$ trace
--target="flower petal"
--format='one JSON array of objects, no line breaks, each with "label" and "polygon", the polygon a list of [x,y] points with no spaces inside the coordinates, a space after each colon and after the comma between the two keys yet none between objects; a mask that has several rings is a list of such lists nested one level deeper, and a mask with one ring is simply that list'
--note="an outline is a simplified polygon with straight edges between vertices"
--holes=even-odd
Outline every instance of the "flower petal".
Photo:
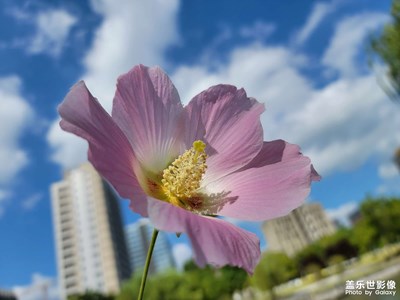
[{"label": "flower petal", "polygon": [[265,142],[263,148],[250,164],[241,170],[210,184],[206,188],[208,193],[222,193],[235,201],[225,201],[225,203],[218,213],[220,215],[246,220],[255,221],[260,221],[283,216],[302,204],[310,192],[310,187],[311,181],[319,180],[319,176],[315,171],[310,162],[309,158],[302,155],[299,151],[299,146],[287,143],[281,140],[276,141]]},{"label": "flower petal", "polygon": [[149,216],[153,224],[157,229],[172,232],[184,232],[188,234],[194,251],[196,263],[201,267],[210,264],[219,267],[229,264],[230,265],[241,267],[251,274],[258,262],[260,257],[260,246],[257,236],[221,219],[197,215],[183,209],[155,199],[149,199]]},{"label": "flower petal", "polygon": [[131,208],[145,217],[147,214],[147,202],[146,197],[137,180],[134,170],[137,162],[129,143],[123,133],[108,114],[101,106],[97,100],[90,93],[82,81],[74,85],[61,104],[58,109],[62,118],[60,125],[63,130],[73,133],[87,140],[89,144],[89,160],[101,175],[110,182],[120,195],[122,197],[131,199]]},{"label": "flower petal", "polygon": [[146,170],[158,173],[162,170],[174,159],[180,154],[181,146],[180,138],[181,134],[182,126],[178,126],[183,109],[179,96],[174,86],[166,74],[159,68],[150,68],[140,65],[135,67],[129,72],[119,77],[113,105],[112,117],[122,130],[128,139],[137,158]]},{"label": "flower petal", "polygon": [[264,105],[259,103],[254,99],[248,97],[243,89],[237,90],[236,87],[228,85],[218,85],[212,87],[193,98],[186,108],[188,119],[185,127],[188,128],[185,138],[186,146],[190,147],[194,140],[200,139],[205,141],[208,145],[206,151],[209,156],[207,160],[208,169],[205,175],[204,182],[215,180],[234,171],[239,169],[251,161],[261,149],[263,141],[263,132],[260,120],[260,115],[264,110]]}]

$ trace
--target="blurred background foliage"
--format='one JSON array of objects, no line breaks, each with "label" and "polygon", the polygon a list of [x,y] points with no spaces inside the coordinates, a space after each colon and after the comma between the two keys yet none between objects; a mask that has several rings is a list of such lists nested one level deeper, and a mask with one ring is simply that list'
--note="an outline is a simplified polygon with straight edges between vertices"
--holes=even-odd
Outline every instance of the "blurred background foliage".
[{"label": "blurred background foliage", "polygon": [[391,21],[385,25],[380,35],[372,38],[370,44],[372,52],[372,60],[379,59],[385,63],[388,69],[387,71],[387,75],[389,79],[390,86],[383,85],[384,90],[391,98],[399,100],[400,98],[400,0],[393,0],[391,11]]},{"label": "blurred background foliage", "polygon": [[[147,282],[144,297],[146,299],[185,300],[183,299],[231,299],[231,296],[235,290],[241,290],[245,285],[247,278],[246,272],[239,268],[227,266],[220,269],[215,269],[209,266],[202,269],[196,266],[192,260],[185,265],[183,273],[171,270],[168,272],[150,277]],[[138,294],[140,282],[140,274],[134,277],[123,286],[121,292],[115,299],[122,300],[134,299]]]}]

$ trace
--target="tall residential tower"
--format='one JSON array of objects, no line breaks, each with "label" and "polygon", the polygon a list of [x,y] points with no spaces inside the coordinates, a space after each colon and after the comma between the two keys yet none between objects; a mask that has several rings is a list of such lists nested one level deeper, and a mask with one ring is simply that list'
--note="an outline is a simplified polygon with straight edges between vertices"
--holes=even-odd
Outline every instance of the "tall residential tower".
[{"label": "tall residential tower", "polygon": [[83,293],[88,290],[104,293],[117,293],[122,280],[129,278],[131,273],[129,258],[124,237],[123,225],[117,196],[112,188],[100,177],[91,164],[87,163],[75,169],[66,172],[62,181],[52,184],[51,190],[53,217],[56,247],[61,299],[65,299],[68,295]]}]

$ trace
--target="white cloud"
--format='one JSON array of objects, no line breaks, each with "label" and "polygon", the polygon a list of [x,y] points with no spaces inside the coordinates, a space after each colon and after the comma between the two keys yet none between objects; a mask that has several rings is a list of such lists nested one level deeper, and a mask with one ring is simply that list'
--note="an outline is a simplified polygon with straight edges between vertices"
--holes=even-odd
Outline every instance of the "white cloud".
[{"label": "white cloud", "polygon": [[45,53],[55,56],[60,55],[72,27],[77,21],[77,19],[65,10],[57,9],[51,10],[43,11],[34,16],[34,21],[36,28],[36,33],[32,39],[31,39],[27,48],[28,53],[34,54]]},{"label": "white cloud", "polygon": [[382,164],[379,168],[379,174],[382,178],[389,179],[394,177],[398,177],[400,175],[399,170],[393,162],[387,162],[389,163]]},{"label": "white cloud", "polygon": [[29,37],[21,36],[10,41],[4,42],[6,41],[0,42],[0,48],[15,48],[22,49],[30,54],[39,54],[44,53],[56,57],[60,55],[67,40],[73,26],[77,23],[77,19],[67,11],[62,9],[50,9],[35,13],[30,12],[17,8],[9,8],[6,12],[20,22],[30,25],[34,28],[34,35]]},{"label": "white cloud", "polygon": [[177,265],[177,270],[182,270],[185,263],[191,259],[192,257],[192,251],[190,247],[185,243],[178,243],[173,245],[172,250],[173,256],[175,261]]},{"label": "white cloud", "polygon": [[35,194],[34,194],[23,200],[21,204],[23,209],[27,211],[34,209],[43,197],[43,194],[39,193]]},{"label": "white cloud", "polygon": [[[379,171],[379,176],[384,180],[377,189],[376,192],[379,194],[391,194],[395,196],[399,194],[400,192],[400,187],[399,183],[400,175],[400,171],[393,161],[388,160],[379,166],[378,173]],[[400,142],[397,144],[400,145]]]},{"label": "white cloud", "polygon": [[365,51],[365,46],[363,49],[362,46],[363,42],[370,33],[378,28],[388,21],[388,15],[381,13],[362,13],[343,19],[336,27],[335,32],[323,57],[322,62],[328,67],[339,72],[343,76],[356,76],[359,70],[355,64],[355,59],[360,50]]},{"label": "white cloud", "polygon": [[301,110],[294,111],[283,118],[278,130],[279,135],[303,146],[304,151],[311,156],[319,172],[326,175],[334,171],[344,171],[351,170],[359,166],[372,156],[377,155],[383,159],[389,155],[399,141],[400,137],[399,132],[395,130],[400,124],[396,117],[396,112],[376,83],[374,76],[370,75],[353,79],[340,79],[315,92]]},{"label": "white cloud", "polygon": [[27,126],[33,120],[34,114],[33,110],[26,100],[21,96],[21,80],[16,76],[5,77],[0,78],[0,157],[1,164],[0,167],[0,187],[11,182],[17,174],[28,162],[28,157],[26,152],[21,147],[19,142],[20,138]]},{"label": "white cloud", "polygon": [[336,5],[335,0],[329,3],[325,2],[317,2],[314,6],[304,25],[297,33],[294,38],[295,44],[300,45],[307,41],[312,34],[318,26],[328,14],[334,11]]},{"label": "white cloud", "polygon": [[349,218],[351,214],[355,212],[358,208],[358,204],[355,202],[347,202],[338,207],[334,209],[327,209],[326,212],[329,217],[333,220],[337,220],[338,221],[342,224],[346,226],[350,226],[350,222]]},{"label": "white cloud", "polygon": [[59,125],[59,119],[51,125],[47,134],[47,143],[51,146],[52,152],[50,157],[52,161],[60,165],[65,170],[70,169],[76,167],[87,160],[87,142],[84,140],[76,136],[66,132],[61,129]]},{"label": "white cloud", "polygon": [[[179,38],[177,27],[177,16],[179,5],[179,0],[151,0],[147,1],[133,0],[123,0],[119,1],[109,0],[92,0],[92,5],[104,18],[102,23],[96,32],[93,44],[84,60],[86,71],[84,79],[91,91],[110,112],[117,77],[126,72],[133,66],[137,64],[154,65],[166,65],[164,58],[164,52],[170,46],[178,42]],[[151,26],[148,25],[151,19]]]},{"label": "white cloud", "polygon": [[[122,0],[118,1],[108,0],[92,0],[91,4],[93,9],[103,17],[102,23],[94,34],[95,38],[92,45],[83,61],[86,72],[82,76],[94,96],[98,98],[104,107],[110,112],[115,91],[116,80],[118,76],[127,71],[133,66],[140,63],[150,65],[166,65],[164,58],[164,53],[167,48],[180,40],[177,29],[177,16],[179,5],[179,0],[156,0],[142,1]],[[75,166],[86,157],[86,143],[72,135],[61,131],[58,126],[58,121],[54,121],[48,133],[47,139],[53,151],[51,159],[66,168]],[[151,19],[151,26],[148,25]]]},{"label": "white cloud", "polygon": [[272,111],[279,112],[291,110],[301,105],[301,99],[305,99],[309,97],[312,90],[308,80],[301,75],[297,69],[306,62],[306,57],[292,53],[283,47],[266,47],[256,43],[248,46],[237,48],[230,53],[228,64],[221,66],[215,71],[209,71],[206,66],[192,66],[194,67],[183,66],[179,67],[172,76],[174,82],[177,87],[183,102],[188,103],[190,99],[198,93],[212,85],[223,83],[233,84],[239,87],[245,87],[249,95],[256,97],[259,101],[267,103],[267,107]]},{"label": "white cloud", "polygon": [[13,290],[19,300],[40,300],[44,299],[53,300],[59,300],[60,298],[57,282],[54,278],[44,276],[38,273],[32,274],[32,281],[30,284],[23,286],[14,286]]},{"label": "white cloud", "polygon": [[240,28],[239,33],[242,37],[251,39],[261,41],[265,40],[267,38],[275,31],[276,27],[274,24],[268,23],[262,22],[264,21],[257,20],[251,25]]},{"label": "white cloud", "polygon": [[0,78],[0,162],[0,218],[4,213],[6,204],[10,195],[9,186],[16,178],[19,172],[28,164],[29,160],[28,155],[20,144],[21,137],[32,121],[34,117],[34,112],[30,105],[21,95],[21,81],[19,77],[14,76]]}]

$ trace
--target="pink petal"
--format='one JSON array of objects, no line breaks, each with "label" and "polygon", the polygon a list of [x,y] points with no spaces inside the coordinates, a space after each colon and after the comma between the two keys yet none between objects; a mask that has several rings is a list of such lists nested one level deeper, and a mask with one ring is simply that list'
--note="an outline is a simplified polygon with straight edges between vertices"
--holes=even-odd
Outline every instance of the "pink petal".
[{"label": "pink petal", "polygon": [[244,220],[256,221],[260,221],[283,216],[302,204],[310,192],[310,185],[312,180],[319,180],[319,176],[315,171],[310,162],[309,158],[304,156],[300,153],[297,145],[289,144],[281,140],[265,142],[263,148],[250,164],[241,170],[210,184],[206,188],[209,193],[224,193],[232,200],[225,203],[218,213],[220,215],[227,216]]},{"label": "pink petal", "polygon": [[206,151],[209,156],[207,160],[208,169],[205,176],[204,181],[211,181],[230,173],[242,167],[251,161],[261,149],[263,141],[263,132],[260,120],[260,115],[264,110],[264,106],[254,99],[248,97],[243,89],[237,90],[236,87],[228,85],[219,85],[212,87],[193,98],[186,108],[188,118],[186,128],[188,128],[185,139],[187,147],[190,147],[193,141],[199,139],[203,140],[208,144]]},{"label": "pink petal", "polygon": [[62,118],[60,125],[63,130],[73,133],[87,140],[89,144],[89,150],[88,154],[89,160],[101,175],[111,183],[120,195],[122,197],[130,199],[133,210],[145,216],[147,215],[147,202],[146,197],[137,180],[134,171],[137,162],[129,143],[123,133],[99,103],[90,93],[82,81],[74,85],[61,104],[58,109]]},{"label": "pink petal", "polygon": [[209,264],[219,267],[229,264],[230,265],[241,267],[251,274],[258,262],[260,257],[260,246],[257,236],[221,219],[197,215],[173,205],[153,199],[149,199],[149,217],[156,228],[160,230],[172,232],[184,232],[188,234],[193,248],[196,263],[202,267]]},{"label": "pink petal", "polygon": [[129,72],[119,77],[113,105],[112,117],[122,130],[128,139],[132,147],[136,157],[147,170],[158,173],[162,170],[174,159],[180,154],[182,143],[180,143],[182,126],[178,126],[183,109],[179,96],[174,86],[166,74],[159,68],[150,68],[140,65],[135,67]]}]

